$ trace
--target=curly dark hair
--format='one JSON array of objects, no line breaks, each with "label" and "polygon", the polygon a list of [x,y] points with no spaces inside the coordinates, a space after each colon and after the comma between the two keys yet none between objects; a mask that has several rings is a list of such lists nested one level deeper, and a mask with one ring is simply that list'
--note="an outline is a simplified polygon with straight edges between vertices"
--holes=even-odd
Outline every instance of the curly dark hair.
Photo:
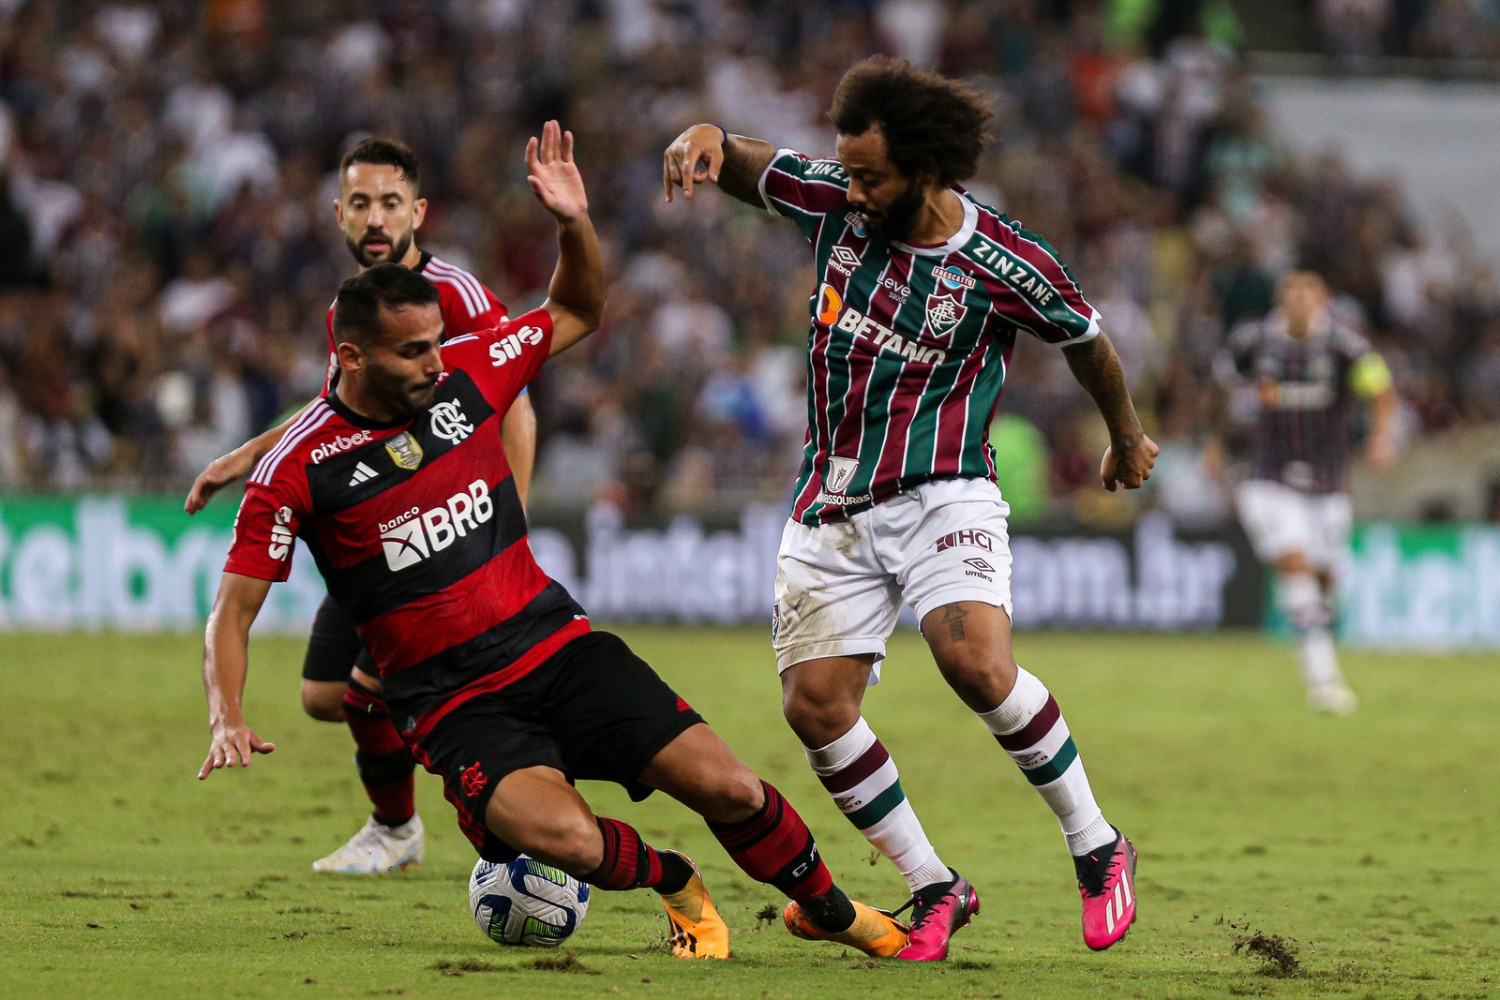
[{"label": "curly dark hair", "polygon": [[836,90],[828,116],[842,135],[859,135],[878,125],[885,139],[889,155],[902,176],[913,177],[924,170],[933,171],[943,186],[974,176],[979,157],[991,135],[985,124],[993,115],[988,99],[967,85],[918,68],[906,60],[876,54],[855,64],[843,77]]}]

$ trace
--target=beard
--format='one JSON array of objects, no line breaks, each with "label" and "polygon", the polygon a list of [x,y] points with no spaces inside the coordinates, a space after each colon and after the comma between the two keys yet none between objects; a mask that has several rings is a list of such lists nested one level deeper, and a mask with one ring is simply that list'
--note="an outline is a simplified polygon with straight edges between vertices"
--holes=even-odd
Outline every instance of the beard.
[{"label": "beard", "polygon": [[905,192],[896,198],[880,215],[877,219],[873,219],[866,212],[865,219],[872,234],[883,240],[904,240],[913,227],[916,217],[925,203],[925,195],[921,186],[914,181],[910,181]]},{"label": "beard", "polygon": [[369,393],[391,411],[410,417],[419,415],[431,408],[437,383],[436,377],[424,381],[414,382],[395,372],[373,365],[367,365],[365,375]]},{"label": "beard", "polygon": [[364,239],[376,234],[367,234],[358,240],[346,235],[346,246],[361,267],[367,268],[379,263],[389,262],[400,263],[405,257],[410,248],[413,238],[413,232],[409,230],[400,240],[391,240],[386,237],[390,249],[379,255],[373,254],[364,248]]}]

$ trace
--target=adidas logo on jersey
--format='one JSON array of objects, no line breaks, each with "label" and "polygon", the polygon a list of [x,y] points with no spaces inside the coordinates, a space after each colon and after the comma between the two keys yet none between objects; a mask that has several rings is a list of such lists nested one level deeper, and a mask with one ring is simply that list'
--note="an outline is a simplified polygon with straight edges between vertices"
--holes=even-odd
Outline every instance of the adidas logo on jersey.
[{"label": "adidas logo on jersey", "polygon": [[450,546],[458,538],[462,538],[493,517],[494,505],[484,480],[480,479],[469,484],[467,491],[454,494],[442,505],[421,512],[415,507],[379,525],[383,550],[389,567],[393,572],[409,568]]},{"label": "adidas logo on jersey", "polygon": [[379,473],[371,468],[363,462],[359,462],[356,467],[353,475],[349,481],[348,486],[353,487],[368,481],[376,477]]},{"label": "adidas logo on jersey", "polygon": [[313,464],[317,464],[326,459],[371,441],[373,436],[370,430],[360,430],[351,435],[339,435],[332,439],[323,443],[311,452],[310,457]]}]

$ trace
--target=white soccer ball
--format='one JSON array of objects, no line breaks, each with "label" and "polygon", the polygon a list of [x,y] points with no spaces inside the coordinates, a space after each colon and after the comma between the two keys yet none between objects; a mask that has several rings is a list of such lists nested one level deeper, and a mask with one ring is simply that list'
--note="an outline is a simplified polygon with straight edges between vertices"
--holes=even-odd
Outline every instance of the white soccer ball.
[{"label": "white soccer ball", "polygon": [[481,932],[499,945],[557,947],[575,932],[586,914],[590,897],[590,887],[559,869],[523,855],[507,864],[497,864],[481,859],[475,864],[470,881],[471,911]]}]

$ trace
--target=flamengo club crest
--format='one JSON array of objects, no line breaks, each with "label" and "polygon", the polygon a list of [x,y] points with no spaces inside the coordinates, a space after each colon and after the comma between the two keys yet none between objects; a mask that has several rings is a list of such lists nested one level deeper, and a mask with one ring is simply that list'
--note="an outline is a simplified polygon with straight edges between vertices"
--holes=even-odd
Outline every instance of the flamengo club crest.
[{"label": "flamengo club crest", "polygon": [[417,469],[423,458],[423,451],[420,445],[409,432],[404,432],[386,441],[385,448],[395,464],[400,468],[410,471]]},{"label": "flamengo club crest", "polygon": [[474,428],[457,401],[450,400],[437,403],[430,410],[430,426],[434,435],[456,445],[473,433]]}]

